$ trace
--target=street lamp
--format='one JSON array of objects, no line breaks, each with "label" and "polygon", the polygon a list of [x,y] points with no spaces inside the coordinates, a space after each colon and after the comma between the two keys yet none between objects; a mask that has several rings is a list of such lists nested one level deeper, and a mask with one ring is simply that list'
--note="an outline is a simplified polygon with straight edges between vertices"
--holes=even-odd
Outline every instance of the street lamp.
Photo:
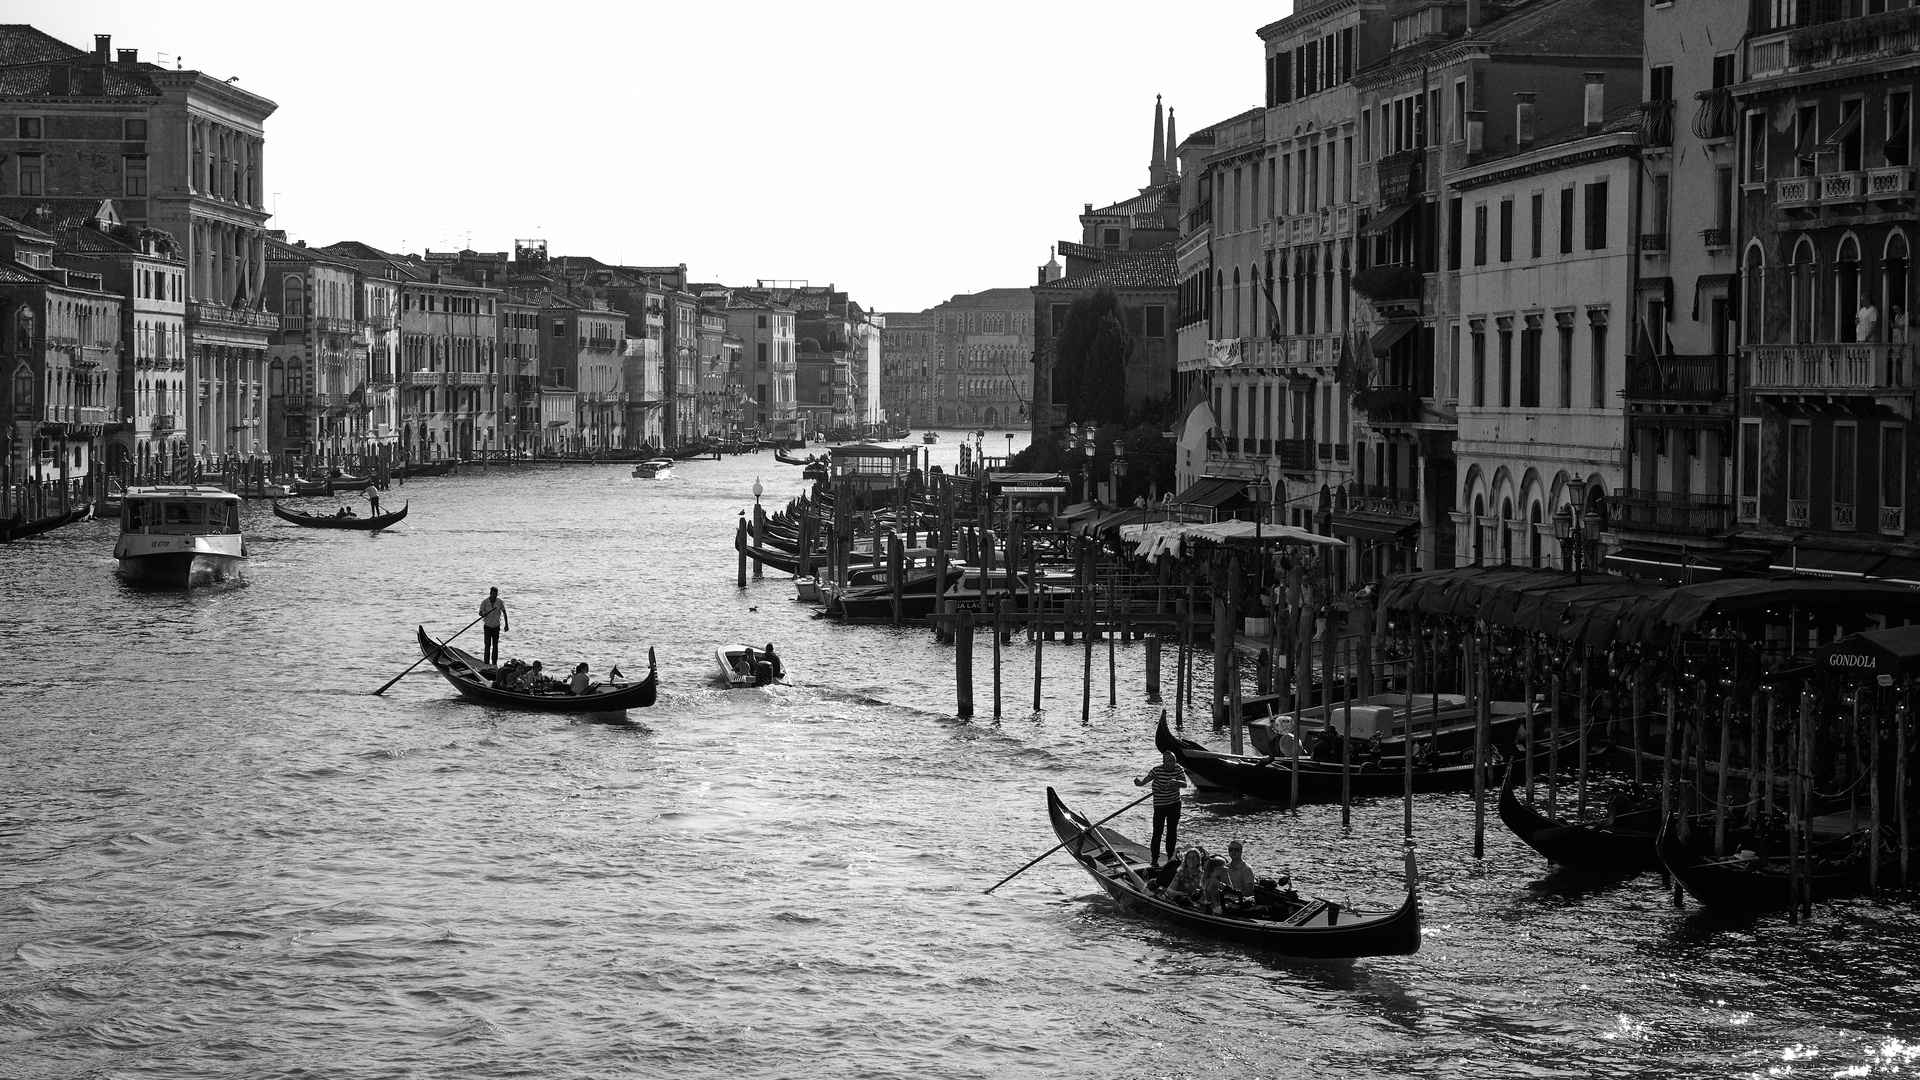
[{"label": "street lamp", "polygon": [[1110,468],[1111,474],[1110,482],[1113,505],[1117,508],[1124,505],[1121,495],[1120,480],[1126,475],[1127,465],[1124,442],[1116,440],[1113,445],[1112,459]]},{"label": "street lamp", "polygon": [[1590,536],[1598,532],[1601,524],[1600,514],[1591,510],[1582,514],[1577,508],[1585,506],[1586,480],[1576,479],[1569,482],[1570,502],[1562,507],[1554,516],[1554,534],[1563,546],[1563,561],[1573,568],[1576,585],[1580,584],[1587,557],[1587,544]]},{"label": "street lamp", "polygon": [[1091,470],[1092,460],[1096,454],[1096,446],[1094,441],[1092,428],[1090,424],[1081,447],[1085,453],[1081,471],[1083,479],[1083,501],[1088,502],[1093,501],[1091,488]]},{"label": "street lamp", "polygon": [[764,488],[759,477],[757,475],[751,489],[755,500],[756,508],[759,504]]}]

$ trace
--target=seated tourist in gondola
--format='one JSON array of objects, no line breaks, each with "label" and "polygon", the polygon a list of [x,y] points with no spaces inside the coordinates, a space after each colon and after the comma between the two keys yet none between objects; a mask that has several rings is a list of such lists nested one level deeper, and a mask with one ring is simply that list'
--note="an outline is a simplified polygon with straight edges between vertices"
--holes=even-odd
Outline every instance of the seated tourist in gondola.
[{"label": "seated tourist in gondola", "polygon": [[493,681],[493,688],[511,690],[516,689],[520,682],[527,667],[517,659],[509,659],[495,670]]},{"label": "seated tourist in gondola", "polygon": [[576,695],[584,695],[589,692],[591,685],[591,678],[589,672],[589,665],[585,662],[581,662],[575,668],[569,680],[568,685],[570,692]]},{"label": "seated tourist in gondola", "polygon": [[1226,897],[1225,892],[1227,880],[1227,859],[1217,855],[1211,855],[1206,858],[1203,864],[1200,903],[1204,909],[1214,914],[1223,914]]},{"label": "seated tourist in gondola", "polygon": [[1178,862],[1178,869],[1163,889],[1163,898],[1176,902],[1191,901],[1199,896],[1204,886],[1203,857],[1199,847],[1189,847]]}]

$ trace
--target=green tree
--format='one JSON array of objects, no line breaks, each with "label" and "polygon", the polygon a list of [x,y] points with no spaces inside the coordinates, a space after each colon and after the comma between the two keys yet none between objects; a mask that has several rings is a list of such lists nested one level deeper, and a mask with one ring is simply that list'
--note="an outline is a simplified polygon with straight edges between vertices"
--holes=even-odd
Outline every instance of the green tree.
[{"label": "green tree", "polygon": [[1072,301],[1055,342],[1054,376],[1056,399],[1064,403],[1066,420],[1072,423],[1121,424],[1127,420],[1126,368],[1135,342],[1119,316],[1119,301],[1113,290],[1104,287]]}]

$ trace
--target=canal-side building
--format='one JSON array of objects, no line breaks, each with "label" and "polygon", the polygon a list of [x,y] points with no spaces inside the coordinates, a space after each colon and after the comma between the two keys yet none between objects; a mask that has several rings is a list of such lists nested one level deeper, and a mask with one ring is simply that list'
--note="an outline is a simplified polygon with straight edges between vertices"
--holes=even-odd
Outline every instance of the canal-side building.
[{"label": "canal-side building", "polygon": [[163,231],[129,226],[116,220],[110,203],[103,203],[93,219],[57,228],[56,265],[100,276],[104,289],[121,298],[120,341],[117,368],[118,399],[113,420],[107,426],[104,465],[107,475],[134,482],[179,478],[190,460],[183,416],[187,402],[185,306],[185,268],[172,235]]},{"label": "canal-side building", "polygon": [[881,407],[890,420],[909,427],[932,427],[936,413],[935,401],[939,367],[938,318],[930,310],[921,312],[891,312],[885,314],[881,385]]},{"label": "canal-side building", "polygon": [[[1597,568],[1610,494],[1623,488],[1622,350],[1616,339],[1633,326],[1641,222],[1629,196],[1640,176],[1640,108],[1630,105],[1588,133],[1585,125],[1535,138],[1529,101],[1522,100],[1516,147],[1453,171],[1450,186],[1471,225],[1458,278],[1458,309],[1466,341],[1456,400],[1455,458],[1460,476],[1452,546],[1460,565],[1567,566],[1575,557],[1586,568]],[[1562,549],[1554,529],[1559,515],[1579,524],[1581,549]],[[1396,462],[1376,459],[1366,470],[1373,475],[1394,475]],[[1377,555],[1364,569],[1371,578],[1392,569]],[[1392,453],[1393,442],[1374,442],[1376,456]]]},{"label": "canal-side building", "polygon": [[1746,4],[1654,4],[1643,9],[1645,47],[1636,226],[1630,238],[1638,247],[1639,281],[1625,345],[1625,464],[1621,484],[1604,504],[1612,568],[1679,581],[1703,576],[1690,568],[1715,564],[1734,542],[1733,483],[1737,297],[1738,123],[1732,94],[1750,14]]},{"label": "canal-side building", "polygon": [[[1498,238],[1498,220],[1467,220],[1463,194],[1452,189],[1455,172],[1517,148],[1521,115],[1529,116],[1536,131],[1556,131],[1594,122],[1639,98],[1641,6],[1628,0],[1535,0],[1511,6],[1396,0],[1387,6],[1391,35],[1386,56],[1352,74],[1358,109],[1356,156],[1357,249],[1353,275],[1351,391],[1360,426],[1353,436],[1354,477],[1346,500],[1332,507],[1336,534],[1346,514],[1418,520],[1394,531],[1389,550],[1368,564],[1385,571],[1453,566],[1460,557],[1455,546],[1460,478],[1455,452],[1460,366],[1470,330],[1461,319],[1458,278],[1466,251],[1483,232]],[[1504,212],[1496,202],[1485,209],[1491,216]],[[1608,347],[1624,349],[1615,334]]]},{"label": "canal-side building", "polygon": [[78,506],[97,496],[107,430],[119,422],[119,363],[123,300],[107,290],[100,275],[56,266],[53,236],[0,217],[0,366],[4,367],[5,463],[0,479],[9,488],[5,505],[32,518]]},{"label": "canal-side building", "polygon": [[1773,564],[1808,571],[1913,578],[1912,566],[1890,575],[1875,568],[1915,532],[1914,393],[1911,334],[1916,207],[1913,98],[1920,69],[1920,10],[1911,7],[1868,13],[1853,5],[1754,5],[1754,23],[1739,48],[1742,79],[1730,88],[1739,156],[1740,381],[1734,518],[1741,546],[1770,548]]},{"label": "canal-side building", "polygon": [[742,418],[743,429],[760,437],[795,438],[795,309],[757,297],[747,290],[729,290],[724,300],[729,331],[741,339],[745,374],[742,380],[748,400]]},{"label": "canal-side building", "polygon": [[528,299],[522,290],[508,287],[500,303],[498,356],[500,362],[502,385],[502,434],[515,454],[528,454],[539,449],[541,431],[540,384],[541,362],[540,305]]},{"label": "canal-side building", "polygon": [[931,424],[944,427],[996,429],[1027,426],[1031,408],[1034,305],[1030,288],[1003,288],[956,295],[929,311],[939,325],[938,350],[946,362],[939,373]]},{"label": "canal-side building", "polygon": [[267,238],[267,308],[279,317],[279,329],[269,338],[266,425],[268,451],[280,459],[334,464],[365,453],[369,440],[367,395],[370,372],[368,338],[358,320],[358,270],[351,264],[285,241],[282,235]]},{"label": "canal-side building", "polygon": [[628,425],[628,345],[626,313],[613,309],[605,299],[574,300],[552,295],[541,313],[548,344],[543,358],[555,383],[572,386],[580,398],[577,417],[580,450],[589,452],[626,448]]},{"label": "canal-side building", "polygon": [[262,309],[265,272],[264,123],[278,106],[229,80],[140,61],[136,49],[112,49],[110,35],[96,35],[92,52],[68,45],[26,24],[0,25],[0,56],[7,57],[7,85],[0,113],[0,213],[45,226],[88,218],[103,200],[113,200],[121,219],[130,226],[161,228],[174,236],[187,272],[188,434],[192,452],[206,460],[265,453],[264,382],[268,339],[278,320]]}]

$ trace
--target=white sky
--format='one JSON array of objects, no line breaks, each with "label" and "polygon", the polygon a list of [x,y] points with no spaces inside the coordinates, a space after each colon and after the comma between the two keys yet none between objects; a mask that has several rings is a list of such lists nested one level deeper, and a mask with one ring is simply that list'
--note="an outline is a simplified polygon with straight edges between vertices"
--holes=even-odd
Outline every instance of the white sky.
[{"label": "white sky", "polygon": [[584,2],[505,3],[336,0],[315,4],[93,0],[28,0],[5,13],[86,50],[100,32],[152,62],[163,52],[278,103],[267,125],[267,192],[276,227],[316,245],[354,238],[393,250],[508,250],[515,238],[546,238],[551,251],[637,264],[687,264],[694,280],[747,284],[762,277],[833,283],[872,310],[920,310],[959,292],[1030,285],[1052,242],[1077,238],[1080,207],[1125,198],[1146,182],[1154,94],[1163,94],[1184,134],[1259,104],[1264,85],[1258,27],[1288,14],[1291,4],[1224,0],[1172,5],[1137,2],[814,3]]}]

